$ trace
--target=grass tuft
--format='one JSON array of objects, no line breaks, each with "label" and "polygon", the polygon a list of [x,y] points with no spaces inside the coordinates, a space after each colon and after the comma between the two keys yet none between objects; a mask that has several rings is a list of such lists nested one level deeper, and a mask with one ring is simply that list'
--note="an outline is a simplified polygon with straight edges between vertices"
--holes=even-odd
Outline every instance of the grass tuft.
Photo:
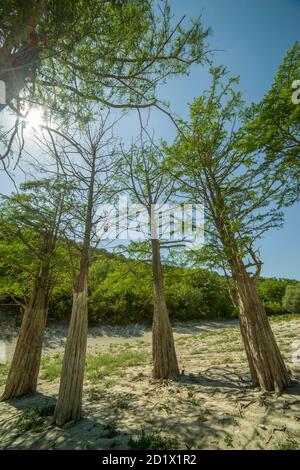
[{"label": "grass tuft", "polygon": [[125,351],[115,355],[106,353],[97,355],[88,355],[87,358],[86,374],[86,378],[93,382],[94,382],[102,378],[113,374],[117,372],[121,372],[124,373],[124,368],[132,367],[136,366],[143,365],[147,359],[148,355],[142,352]]},{"label": "grass tuft", "polygon": [[166,436],[162,436],[161,432],[146,433],[145,429],[141,429],[141,430],[136,438],[130,438],[128,443],[129,449],[136,450],[173,450],[177,448],[177,441],[174,437]]},{"label": "grass tuft", "polygon": [[8,364],[0,364],[0,386],[4,385],[6,381],[9,369],[9,368]]}]

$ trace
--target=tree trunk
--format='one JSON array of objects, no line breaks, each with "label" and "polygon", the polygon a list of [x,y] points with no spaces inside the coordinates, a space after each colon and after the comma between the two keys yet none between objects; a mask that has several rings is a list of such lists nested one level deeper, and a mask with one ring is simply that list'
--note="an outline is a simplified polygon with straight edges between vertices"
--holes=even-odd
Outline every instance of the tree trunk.
[{"label": "tree trunk", "polygon": [[179,375],[179,371],[175,348],[172,328],[170,322],[164,294],[162,270],[161,267],[159,239],[152,239],[152,263],[153,275],[154,297],[154,312],[152,334],[153,373],[153,377],[156,379],[161,379],[174,378]]},{"label": "tree trunk", "polygon": [[90,243],[92,227],[94,196],[96,154],[94,150],[92,155],[91,170],[91,174],[88,192],[88,199],[87,210],[85,220],[85,227],[84,240],[81,255],[79,274],[77,278],[73,295],[73,301],[71,317],[64,357],[58,398],[52,422],[57,425],[61,426],[70,421],[78,422],[81,418],[82,408],[82,399],[84,375],[86,352],[88,328],[88,282],[90,247]]},{"label": "tree trunk", "polygon": [[77,291],[75,290],[73,294],[73,302],[71,318],[67,340],[64,358],[58,399],[54,413],[53,422],[59,426],[63,425],[67,422],[72,421],[76,422],[80,420],[82,407],[82,396],[86,351],[88,324],[88,302],[87,277],[85,277],[83,286]]},{"label": "tree trunk", "polygon": [[240,312],[240,323],[242,335],[249,364],[251,375],[254,385],[259,385],[262,390],[267,391],[275,391],[279,393],[290,384],[290,377],[281,355],[263,305],[257,293],[255,282],[249,275],[244,268],[241,268],[238,275],[235,276],[238,295],[238,301]]},{"label": "tree trunk", "polygon": [[49,262],[47,265],[43,266],[37,279],[30,302],[24,313],[21,326],[20,332],[7,379],[4,393],[1,398],[1,402],[12,398],[35,392],[36,390],[42,350],[44,332],[46,321],[48,305]]}]

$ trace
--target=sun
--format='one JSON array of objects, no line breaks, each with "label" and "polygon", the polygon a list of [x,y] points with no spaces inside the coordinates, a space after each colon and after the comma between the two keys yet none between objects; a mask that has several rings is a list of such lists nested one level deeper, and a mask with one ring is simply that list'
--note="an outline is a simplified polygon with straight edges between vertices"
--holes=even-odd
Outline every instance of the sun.
[{"label": "sun", "polygon": [[44,113],[42,108],[38,108],[37,107],[33,108],[30,108],[28,112],[24,121],[26,125],[26,129],[29,131],[33,130],[38,131],[42,125],[45,125]]}]

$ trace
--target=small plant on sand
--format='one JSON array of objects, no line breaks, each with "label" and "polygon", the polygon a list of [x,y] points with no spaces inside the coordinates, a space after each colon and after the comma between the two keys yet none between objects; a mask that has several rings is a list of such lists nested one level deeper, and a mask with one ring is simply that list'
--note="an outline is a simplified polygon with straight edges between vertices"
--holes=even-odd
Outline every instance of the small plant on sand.
[{"label": "small plant on sand", "polygon": [[51,381],[56,379],[60,377],[61,370],[62,366],[62,355],[60,354],[56,354],[54,355],[47,355],[42,357],[40,378],[43,380],[47,380]]},{"label": "small plant on sand", "polygon": [[103,391],[95,388],[93,388],[88,391],[88,400],[91,401],[98,401],[104,398],[105,395]]},{"label": "small plant on sand", "polygon": [[48,416],[52,416],[54,412],[55,408],[55,402],[54,402],[47,405],[37,409],[37,411],[41,417]]},{"label": "small plant on sand", "polygon": [[157,431],[150,433],[146,433],[145,429],[141,429],[141,430],[136,438],[130,438],[128,443],[129,449],[138,450],[172,450],[178,448],[177,444],[177,440],[173,437],[169,436],[162,436],[161,431]]},{"label": "small plant on sand", "polygon": [[208,420],[207,415],[210,413],[206,410],[200,410],[200,413],[197,419],[199,423],[200,422],[204,422]]},{"label": "small plant on sand", "polygon": [[233,438],[231,434],[226,434],[224,438],[224,443],[227,445],[225,446],[232,447],[233,447]]},{"label": "small plant on sand", "polygon": [[117,425],[115,421],[109,421],[104,427],[105,433],[106,431],[106,436],[107,438],[111,438],[116,437],[119,433],[119,431],[117,429]]},{"label": "small plant on sand", "polygon": [[157,410],[160,412],[161,411],[165,412],[167,415],[171,414],[173,409],[171,408],[173,407],[168,404],[161,404],[157,406]]},{"label": "small plant on sand", "polygon": [[300,449],[300,445],[294,440],[293,439],[289,439],[284,442],[280,443],[277,444],[275,448],[277,450],[298,450]]},{"label": "small plant on sand", "polygon": [[114,387],[117,383],[117,381],[112,379],[108,379],[103,382],[103,388],[108,389]]},{"label": "small plant on sand", "polygon": [[[17,429],[19,433],[26,432],[28,431],[32,433],[38,433],[44,431],[48,425],[45,421],[45,416],[41,410],[35,408],[31,408],[22,413],[22,414],[18,420],[17,425]],[[52,411],[53,414],[53,408]]]},{"label": "small plant on sand", "polygon": [[225,364],[229,364],[234,363],[234,359],[233,359],[229,357],[225,357],[223,360],[224,365]]},{"label": "small plant on sand", "polygon": [[130,394],[126,394],[117,398],[114,405],[117,409],[125,410],[129,408],[130,406],[130,402],[132,401],[132,397]]},{"label": "small plant on sand", "polygon": [[110,354],[106,353],[97,355],[88,355],[87,358],[86,376],[90,381],[95,382],[104,377],[117,373],[120,375],[120,373],[124,373],[124,368],[132,367],[137,366],[144,364],[147,358],[147,354],[141,352],[125,351],[118,354]]}]

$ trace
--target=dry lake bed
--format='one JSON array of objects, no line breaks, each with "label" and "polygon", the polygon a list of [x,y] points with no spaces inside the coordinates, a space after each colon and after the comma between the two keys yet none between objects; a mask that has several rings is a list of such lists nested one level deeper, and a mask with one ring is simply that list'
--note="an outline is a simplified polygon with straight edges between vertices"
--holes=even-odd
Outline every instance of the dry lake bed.
[{"label": "dry lake bed", "polygon": [[[284,357],[293,375],[294,384],[281,397],[271,393],[263,393],[251,386],[246,359],[237,322],[217,322],[181,323],[174,326],[176,347],[182,373],[178,381],[155,381],[151,379],[151,331],[145,326],[93,328],[89,331],[84,391],[83,418],[78,424],[68,423],[64,428],[52,427],[51,420],[59,385],[59,379],[66,329],[47,329],[37,394],[0,404],[0,449],[228,449],[300,449],[300,359],[295,352],[300,343],[300,316],[272,320],[272,326]],[[1,329],[2,346],[4,339],[8,362],[13,352],[16,336],[15,331],[6,331],[3,325]],[[0,394],[3,390],[9,364],[0,365]]]}]

